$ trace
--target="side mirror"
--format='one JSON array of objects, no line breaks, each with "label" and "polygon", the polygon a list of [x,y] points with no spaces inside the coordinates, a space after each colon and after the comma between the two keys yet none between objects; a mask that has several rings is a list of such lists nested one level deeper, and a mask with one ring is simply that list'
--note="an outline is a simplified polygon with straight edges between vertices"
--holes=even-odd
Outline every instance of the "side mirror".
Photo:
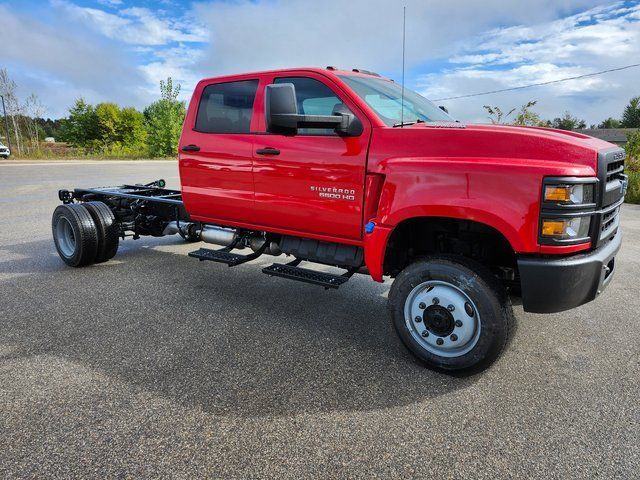
[{"label": "side mirror", "polygon": [[336,133],[345,136],[358,136],[362,134],[363,130],[363,125],[359,118],[354,115],[345,104],[340,103],[335,106],[332,112],[332,116],[342,116],[346,121],[346,126],[336,128]]},{"label": "side mirror", "polygon": [[448,114],[449,113],[447,108],[446,107],[441,105],[441,106],[438,107],[443,111]]},{"label": "side mirror", "polygon": [[348,135],[350,125],[355,117],[348,110],[343,113],[338,111],[333,115],[307,115],[298,113],[294,84],[289,83],[267,85],[265,92],[265,117],[267,132],[292,135],[297,133],[298,128],[334,128],[337,133]]}]

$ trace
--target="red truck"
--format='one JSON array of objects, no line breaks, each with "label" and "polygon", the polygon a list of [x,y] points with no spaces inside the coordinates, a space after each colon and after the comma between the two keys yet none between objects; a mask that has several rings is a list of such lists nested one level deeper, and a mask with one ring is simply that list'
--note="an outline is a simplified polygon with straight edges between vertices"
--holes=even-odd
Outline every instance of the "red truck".
[{"label": "red truck", "polygon": [[[402,341],[415,356],[431,368],[448,371],[484,368],[497,358],[506,345],[514,323],[510,295],[521,296],[524,311],[546,313],[568,310],[595,299],[611,281],[621,240],[619,212],[627,186],[622,148],[578,133],[549,129],[460,123],[420,95],[374,73],[356,69],[350,71],[327,67],[256,72],[201,80],[196,87],[187,112],[179,145],[180,190],[167,190],[162,180],[147,184],[61,190],[51,226],[57,250],[66,264],[76,267],[109,260],[117,251],[119,238],[179,234],[183,239],[221,245],[219,249],[199,248],[189,256],[236,266],[265,255],[288,255],[289,261],[262,268],[269,275],[337,289],[358,272],[382,283],[384,276],[394,278],[388,301],[391,318]],[[304,261],[334,268],[312,269],[300,266]]]}]

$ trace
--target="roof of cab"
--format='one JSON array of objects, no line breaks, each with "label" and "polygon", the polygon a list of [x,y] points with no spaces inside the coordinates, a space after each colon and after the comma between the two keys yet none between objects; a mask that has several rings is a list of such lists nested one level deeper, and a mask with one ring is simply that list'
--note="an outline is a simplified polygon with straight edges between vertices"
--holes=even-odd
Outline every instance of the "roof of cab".
[{"label": "roof of cab", "polygon": [[346,69],[341,69],[331,66],[325,68],[315,67],[306,67],[279,69],[268,70],[248,72],[224,75],[205,78],[199,81],[202,82],[209,82],[213,81],[238,79],[268,74],[285,74],[303,71],[316,73],[332,77],[340,75],[347,75],[382,78],[382,79],[391,80],[371,71],[355,68],[350,70]]}]

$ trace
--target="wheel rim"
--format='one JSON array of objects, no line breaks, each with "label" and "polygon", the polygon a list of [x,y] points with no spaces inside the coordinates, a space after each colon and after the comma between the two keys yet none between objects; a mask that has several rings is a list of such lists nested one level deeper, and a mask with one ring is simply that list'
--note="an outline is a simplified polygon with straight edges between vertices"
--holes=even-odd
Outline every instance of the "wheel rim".
[{"label": "wheel rim", "polygon": [[56,225],[56,237],[58,241],[58,245],[60,250],[65,257],[72,257],[76,249],[76,238],[72,227],[69,221],[64,217],[60,217]]},{"label": "wheel rim", "polygon": [[406,301],[404,310],[406,326],[414,340],[423,348],[433,354],[444,357],[459,357],[471,351],[477,343],[480,336],[481,322],[477,307],[470,297],[459,288],[447,282],[439,281],[427,281],[415,287],[409,294]]}]

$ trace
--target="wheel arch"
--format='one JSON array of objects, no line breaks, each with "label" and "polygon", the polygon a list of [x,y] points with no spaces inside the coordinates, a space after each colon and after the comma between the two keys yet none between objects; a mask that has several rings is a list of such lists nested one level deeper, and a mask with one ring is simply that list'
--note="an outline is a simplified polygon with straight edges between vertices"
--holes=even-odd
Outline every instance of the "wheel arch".
[{"label": "wheel arch", "polygon": [[[394,276],[412,260],[421,256],[438,253],[460,254],[491,267],[502,266],[515,269],[517,247],[510,239],[517,238],[517,232],[503,226],[501,221],[491,222],[476,220],[474,215],[467,215],[462,212],[446,215],[425,215],[407,216],[393,226],[380,226],[379,231],[365,239],[365,259],[372,277],[378,281],[382,281],[382,275]],[[489,246],[496,248],[493,252],[486,251]]]}]

